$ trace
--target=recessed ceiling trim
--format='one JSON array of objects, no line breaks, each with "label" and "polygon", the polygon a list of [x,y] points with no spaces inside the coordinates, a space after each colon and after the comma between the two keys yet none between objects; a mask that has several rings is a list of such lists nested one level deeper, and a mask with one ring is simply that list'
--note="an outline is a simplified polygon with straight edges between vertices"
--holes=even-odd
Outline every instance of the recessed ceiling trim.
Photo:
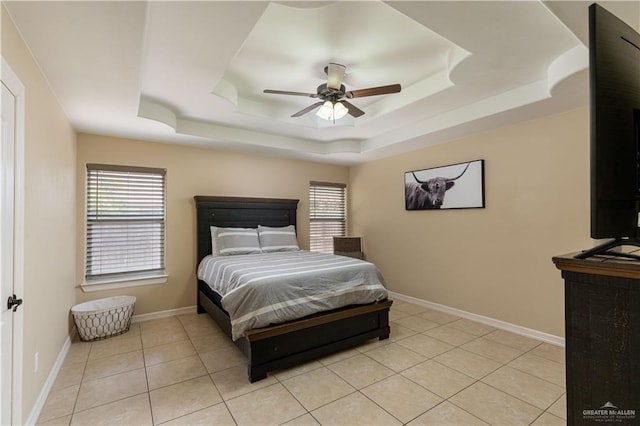
[{"label": "recessed ceiling trim", "polygon": [[516,108],[546,99],[550,97],[547,91],[548,85],[545,79],[466,105],[428,118],[422,121],[395,131],[391,131],[367,140],[363,143],[362,152],[366,152],[382,148],[421,136],[430,134],[497,114],[510,109]]},{"label": "recessed ceiling trim", "polygon": [[180,118],[168,107],[146,98],[140,98],[139,117],[157,121],[166,125],[178,134],[208,138],[212,140],[253,145],[283,150],[300,151],[312,154],[322,154],[361,153],[361,141],[347,139],[328,142],[319,142],[270,134],[205,122]]},{"label": "recessed ceiling trim", "polygon": [[556,85],[567,78],[583,70],[588,69],[589,65],[589,49],[582,45],[578,45],[561,55],[552,62],[548,70],[548,92],[553,94],[553,90]]},{"label": "recessed ceiling trim", "polygon": [[424,79],[406,88],[400,93],[389,96],[382,99],[367,106],[367,112],[364,116],[360,117],[356,124],[361,125],[381,116],[429,97],[453,87],[455,84],[451,81],[449,77],[451,70],[448,69]]},{"label": "recessed ceiling trim", "polygon": [[[449,73],[471,53],[383,2],[372,1],[362,5],[355,2],[322,3],[322,7],[302,9],[276,3],[270,3],[229,63],[213,91],[215,95],[228,100],[235,108],[234,112],[261,118],[271,118],[284,123],[305,127],[324,128],[323,124],[316,121],[290,119],[292,114],[311,104],[305,97],[277,97],[262,94],[263,89],[287,90],[315,94],[318,86],[327,80],[322,70],[330,61],[346,65],[345,86],[349,90],[373,87],[400,82],[404,88],[402,93],[368,99],[359,99],[353,103],[367,114],[354,122],[356,126],[404,107],[416,101],[450,87],[451,81],[443,76]],[[348,16],[359,16],[358,25],[341,25]]]},{"label": "recessed ceiling trim", "polygon": [[[560,82],[570,77],[585,68],[585,46],[577,46],[557,58],[549,67],[549,78],[541,80],[423,119],[416,123],[397,130],[393,130],[362,141],[345,139],[326,142],[319,142],[240,129],[210,123],[177,118],[172,110],[147,99],[141,99],[140,116],[160,121],[174,128],[176,133],[286,150],[294,150],[314,154],[365,153],[400,143],[484,118],[550,98],[552,89]],[[448,72],[442,72],[437,75],[419,82],[416,91],[432,90],[434,94],[441,91],[443,86],[450,87],[454,86],[448,76]],[[369,106],[376,112],[376,103]],[[399,102],[407,102],[406,98]]]},{"label": "recessed ceiling trim", "polygon": [[142,96],[141,96],[139,101],[138,114],[139,117],[153,120],[165,124],[175,131],[177,124],[177,118],[173,110],[168,107],[156,102],[150,100]]},{"label": "recessed ceiling trim", "polygon": [[216,95],[230,102],[233,106],[237,108],[238,104],[238,92],[236,87],[231,83],[227,81],[223,78],[221,78],[215,88],[213,89],[212,94]]},{"label": "recessed ceiling trim", "polygon": [[318,142],[274,135],[243,129],[230,127],[212,123],[186,119],[178,119],[177,123],[176,132],[182,134],[203,137],[235,143],[288,150],[302,151],[308,153],[323,154],[325,149],[322,143]]}]

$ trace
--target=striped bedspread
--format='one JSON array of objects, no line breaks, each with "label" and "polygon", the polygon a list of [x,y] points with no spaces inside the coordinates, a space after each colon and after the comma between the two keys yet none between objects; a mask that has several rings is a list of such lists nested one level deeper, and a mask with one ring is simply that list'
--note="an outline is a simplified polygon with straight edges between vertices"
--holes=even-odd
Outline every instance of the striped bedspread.
[{"label": "striped bedspread", "polygon": [[383,277],[372,263],[348,257],[304,251],[223,256],[206,256],[198,267],[198,278],[204,281],[214,290],[222,296],[221,303],[230,316],[233,340],[238,339],[247,330],[300,318],[315,313],[354,304],[365,304],[386,299],[387,293]]}]

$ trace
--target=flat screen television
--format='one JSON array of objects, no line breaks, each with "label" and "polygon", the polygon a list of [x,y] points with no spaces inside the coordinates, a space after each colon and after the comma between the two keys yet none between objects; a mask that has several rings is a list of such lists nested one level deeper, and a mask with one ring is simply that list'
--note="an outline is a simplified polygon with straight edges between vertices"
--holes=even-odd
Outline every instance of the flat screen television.
[{"label": "flat screen television", "polygon": [[619,252],[608,252],[611,248],[623,245],[639,245],[640,197],[640,34],[631,27],[601,6],[594,3],[589,8],[589,53],[591,160],[591,237],[595,239],[613,238],[614,240],[583,252],[576,257],[583,258],[602,253],[618,255]]}]

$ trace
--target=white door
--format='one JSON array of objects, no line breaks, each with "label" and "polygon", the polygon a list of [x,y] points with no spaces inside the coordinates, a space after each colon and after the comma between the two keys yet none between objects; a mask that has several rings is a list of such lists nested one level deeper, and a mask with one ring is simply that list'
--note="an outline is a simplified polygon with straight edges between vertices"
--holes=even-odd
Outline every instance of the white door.
[{"label": "white door", "polygon": [[[23,221],[15,216],[23,212],[16,208],[16,188],[20,191],[21,178],[19,177],[20,163],[16,158],[21,146],[19,142],[21,120],[20,107],[23,88],[4,61],[2,61],[1,104],[1,124],[0,135],[1,139],[0,158],[0,278],[1,282],[0,307],[1,314],[0,323],[1,352],[0,359],[1,366],[0,375],[1,386],[0,391],[0,424],[5,425],[14,424],[20,422],[19,403],[19,382],[21,374],[16,371],[22,364],[18,357],[21,353],[22,312],[19,304],[14,305],[16,311],[8,305],[9,299],[22,291],[20,271],[20,267],[16,261],[16,249],[21,250],[21,232],[16,232],[16,224]],[[19,293],[15,299],[21,299]]]}]

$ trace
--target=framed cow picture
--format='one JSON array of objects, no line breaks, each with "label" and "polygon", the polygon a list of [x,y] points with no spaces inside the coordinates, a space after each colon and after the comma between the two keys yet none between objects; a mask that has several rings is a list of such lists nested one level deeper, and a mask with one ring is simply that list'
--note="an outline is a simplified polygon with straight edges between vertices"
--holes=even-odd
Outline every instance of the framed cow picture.
[{"label": "framed cow picture", "polygon": [[411,171],[405,173],[405,210],[413,210],[456,209],[479,208],[485,208],[484,191],[484,160],[475,160],[467,162],[431,168]]}]

